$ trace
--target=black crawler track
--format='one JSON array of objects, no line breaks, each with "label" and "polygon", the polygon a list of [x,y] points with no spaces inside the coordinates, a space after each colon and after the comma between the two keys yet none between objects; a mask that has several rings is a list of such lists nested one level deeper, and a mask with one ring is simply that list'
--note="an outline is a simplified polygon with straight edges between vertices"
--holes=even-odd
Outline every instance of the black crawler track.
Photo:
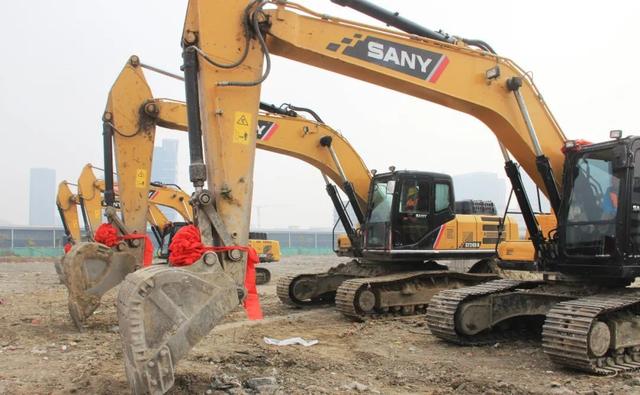
[{"label": "black crawler track", "polygon": [[455,316],[460,304],[468,300],[492,294],[514,290],[520,286],[529,283],[525,281],[501,279],[477,285],[460,289],[448,290],[441,292],[432,299],[427,311],[427,323],[432,334],[447,341],[461,345],[479,345],[492,343],[502,338],[503,336],[491,333],[481,334],[474,336],[465,336],[457,333],[455,326]]},{"label": "black crawler track", "polygon": [[439,271],[418,271],[398,273],[368,278],[358,278],[345,281],[338,289],[336,296],[336,306],[338,310],[349,317],[361,319],[370,318],[379,318],[387,316],[421,314],[425,312],[430,299],[426,294],[424,299],[407,303],[401,303],[381,308],[377,307],[370,311],[365,312],[360,309],[357,302],[359,293],[366,289],[371,291],[378,295],[383,297],[385,292],[397,292],[408,286],[412,288],[412,292],[424,292],[429,293],[430,288],[436,292],[444,288],[453,287],[465,287],[499,278],[491,274],[468,274],[441,270]]},{"label": "black crawler track", "polygon": [[589,352],[588,339],[590,331],[594,323],[599,320],[606,322],[607,317],[617,313],[621,313],[632,308],[637,308],[640,303],[640,290],[630,290],[623,293],[595,295],[559,303],[550,310],[546,317],[542,334],[543,350],[550,358],[556,364],[583,371],[601,375],[610,375],[640,369],[640,350],[637,346],[615,351],[611,350],[601,357],[595,357]]}]

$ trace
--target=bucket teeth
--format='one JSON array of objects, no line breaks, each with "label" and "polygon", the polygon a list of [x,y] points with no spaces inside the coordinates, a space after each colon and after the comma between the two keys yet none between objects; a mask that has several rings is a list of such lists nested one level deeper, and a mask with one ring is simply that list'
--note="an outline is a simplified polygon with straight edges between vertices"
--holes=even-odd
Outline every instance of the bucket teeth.
[{"label": "bucket teeth", "polygon": [[235,282],[221,271],[204,279],[191,271],[168,267],[139,270],[130,274],[123,283],[118,294],[117,304],[119,325],[124,352],[126,375],[134,394],[163,394],[173,386],[175,366],[227,313],[239,304]]}]

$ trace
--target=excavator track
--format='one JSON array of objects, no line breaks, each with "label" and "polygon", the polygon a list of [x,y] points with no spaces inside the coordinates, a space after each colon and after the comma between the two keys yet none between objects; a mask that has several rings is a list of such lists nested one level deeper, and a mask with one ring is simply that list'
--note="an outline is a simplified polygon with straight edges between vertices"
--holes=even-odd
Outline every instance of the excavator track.
[{"label": "excavator track", "polygon": [[329,301],[321,298],[316,298],[308,300],[297,299],[292,291],[293,284],[297,281],[305,279],[315,280],[316,275],[308,274],[304,274],[302,275],[289,275],[279,278],[276,289],[278,297],[282,303],[294,307],[304,307],[325,304]]},{"label": "excavator track", "polygon": [[[361,278],[374,277],[389,274],[393,272],[394,268],[390,266],[384,266],[377,264],[365,264],[361,263],[356,260],[338,265],[330,269],[326,272],[289,275],[280,278],[277,285],[277,294],[282,303],[290,306],[299,307],[305,307],[333,303],[338,288],[344,281],[356,278]],[[395,271],[401,271],[396,268]]]},{"label": "excavator track", "polygon": [[432,334],[447,341],[461,345],[479,345],[488,344],[494,342],[498,339],[497,335],[489,333],[472,336],[465,336],[457,333],[455,326],[455,321],[456,313],[460,304],[470,299],[497,293],[512,291],[522,285],[531,282],[505,279],[501,279],[477,285],[460,289],[452,289],[441,292],[432,299],[427,309],[427,323]]},{"label": "excavator track", "polygon": [[[559,365],[599,375],[611,375],[640,369],[640,343],[629,345],[614,350],[602,341],[614,336],[610,331],[611,325],[606,322],[617,315],[624,315],[623,319],[630,317],[629,310],[640,308],[640,291],[634,290],[616,294],[595,295],[563,302],[557,304],[547,314],[542,333],[543,350],[553,362]],[[604,336],[600,333],[605,332]]]},{"label": "excavator track", "polygon": [[490,274],[469,274],[443,270],[433,270],[429,271],[416,271],[396,273],[374,277],[350,279],[342,283],[336,293],[336,306],[338,310],[347,316],[358,319],[377,318],[398,315],[410,315],[424,313],[433,296],[444,289],[466,287],[482,282],[498,279],[498,276]]},{"label": "excavator track", "polygon": [[265,268],[257,267],[255,268],[256,272],[256,285],[263,285],[269,283],[271,279],[271,274],[269,270]]}]

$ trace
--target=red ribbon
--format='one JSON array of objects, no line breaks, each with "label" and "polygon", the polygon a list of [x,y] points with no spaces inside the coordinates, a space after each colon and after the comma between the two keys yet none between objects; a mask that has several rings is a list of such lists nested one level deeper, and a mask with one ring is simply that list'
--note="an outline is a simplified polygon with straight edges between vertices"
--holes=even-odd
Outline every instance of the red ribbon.
[{"label": "red ribbon", "polygon": [[169,259],[169,263],[173,266],[187,266],[192,264],[198,260],[206,251],[220,252],[224,252],[232,250],[239,250],[247,253],[247,265],[245,277],[245,287],[248,293],[243,303],[246,312],[250,320],[259,320],[263,318],[256,286],[256,279],[255,266],[259,261],[259,257],[257,253],[253,248],[245,246],[206,246],[202,243],[199,229],[193,225],[189,225],[181,227],[173,237],[172,241],[169,247],[170,252]]},{"label": "red ribbon", "polygon": [[111,223],[104,223],[97,228],[94,236],[94,240],[99,243],[106,245],[108,247],[113,247],[123,240],[144,239],[143,267],[147,267],[152,264],[153,254],[153,245],[150,238],[145,234],[136,234],[126,235],[122,237],[118,236],[117,230]]},{"label": "red ribbon", "polygon": [[115,227],[109,223],[104,223],[99,226],[95,231],[94,240],[99,243],[106,245],[108,247],[114,247],[120,241]]},{"label": "red ribbon", "polygon": [[66,254],[71,250],[72,246],[70,243],[66,243],[63,248],[64,249],[64,253]]}]

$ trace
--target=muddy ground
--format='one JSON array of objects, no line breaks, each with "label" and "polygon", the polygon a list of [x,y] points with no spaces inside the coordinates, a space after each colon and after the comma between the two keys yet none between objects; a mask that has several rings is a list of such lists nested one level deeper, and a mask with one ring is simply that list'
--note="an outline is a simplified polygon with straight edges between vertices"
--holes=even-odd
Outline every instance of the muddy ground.
[{"label": "muddy ground", "polygon": [[[282,274],[325,269],[338,260],[332,257],[287,257],[282,262],[264,265],[272,270],[273,277],[271,284],[258,287],[266,318],[259,322],[246,320],[242,311],[233,313],[201,342],[178,367],[175,386],[170,394],[203,393],[253,393],[246,385],[247,380],[259,377],[274,377],[277,393],[342,393],[353,392],[395,394],[399,393],[452,394],[619,394],[640,393],[640,374],[627,374],[606,378],[585,375],[557,368],[548,361],[535,339],[491,346],[464,348],[443,343],[430,335],[423,317],[398,318],[360,323],[344,318],[329,307],[301,310],[282,306],[275,295],[275,282]],[[0,263],[0,394],[60,394],[77,393],[116,394],[129,392],[123,369],[114,301],[115,291],[109,293],[83,333],[77,332],[68,318],[65,287],[59,284],[52,261]],[[317,345],[305,348],[301,346],[278,347],[265,344],[262,337],[283,339],[295,336],[319,340]]]}]

